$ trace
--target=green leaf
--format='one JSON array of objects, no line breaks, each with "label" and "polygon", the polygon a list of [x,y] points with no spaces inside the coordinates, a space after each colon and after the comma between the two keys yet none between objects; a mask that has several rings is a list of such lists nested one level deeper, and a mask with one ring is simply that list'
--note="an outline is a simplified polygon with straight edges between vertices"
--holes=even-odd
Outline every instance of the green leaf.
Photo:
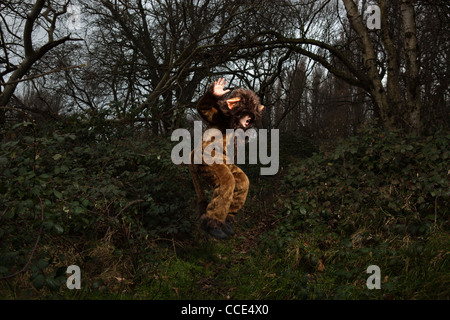
[{"label": "green leaf", "polygon": [[53,192],[58,199],[61,199],[63,197],[62,193],[56,190],[53,190]]},{"label": "green leaf", "polygon": [[60,154],[55,154],[53,157],[54,160],[56,161],[62,158],[62,155]]},{"label": "green leaf", "polygon": [[55,230],[59,235],[63,233],[64,231],[63,227],[57,224],[55,224],[54,227]]},{"label": "green leaf", "polygon": [[32,282],[34,287],[38,290],[42,289],[44,285],[45,279],[45,278],[43,274],[39,274],[34,278]]},{"label": "green leaf", "polygon": [[301,206],[300,209],[300,213],[303,215],[305,215],[307,212],[306,208],[303,206]]},{"label": "green leaf", "polygon": [[13,129],[16,129],[20,127],[21,126],[26,127],[31,124],[33,123],[31,122],[22,122],[20,123],[19,123],[13,126]]},{"label": "green leaf", "polygon": [[6,267],[2,266],[0,266],[0,275],[4,275],[8,273],[8,269]]},{"label": "green leaf", "polygon": [[39,270],[44,270],[46,267],[47,269],[48,263],[46,260],[42,259],[41,260],[40,259],[36,265]]},{"label": "green leaf", "polygon": [[57,290],[60,286],[60,282],[53,278],[47,277],[46,279],[45,277],[45,282],[48,287],[52,290]]},{"label": "green leaf", "polygon": [[46,230],[50,230],[54,225],[53,221],[45,221],[44,223],[43,221],[43,226]]}]

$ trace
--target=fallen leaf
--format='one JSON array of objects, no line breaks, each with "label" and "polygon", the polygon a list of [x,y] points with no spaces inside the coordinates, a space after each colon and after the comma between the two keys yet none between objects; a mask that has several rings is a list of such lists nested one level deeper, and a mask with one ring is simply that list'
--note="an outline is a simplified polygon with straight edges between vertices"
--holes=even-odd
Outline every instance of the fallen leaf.
[{"label": "fallen leaf", "polygon": [[322,261],[321,260],[320,258],[317,266],[317,271],[321,271],[320,272],[325,270],[325,267]]}]

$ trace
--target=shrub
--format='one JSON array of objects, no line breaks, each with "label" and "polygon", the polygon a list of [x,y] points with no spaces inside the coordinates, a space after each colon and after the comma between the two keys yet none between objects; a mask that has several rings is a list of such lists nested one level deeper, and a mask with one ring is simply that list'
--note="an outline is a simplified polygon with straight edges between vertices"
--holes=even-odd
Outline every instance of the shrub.
[{"label": "shrub", "polygon": [[433,137],[421,138],[410,136],[402,137],[399,132],[386,132],[370,127],[359,136],[352,137],[338,145],[334,151],[324,155],[316,154],[300,163],[291,165],[283,181],[287,196],[284,200],[285,214],[291,214],[294,221],[304,226],[310,221],[324,220],[331,225],[339,222],[345,234],[351,234],[364,225],[369,225],[373,230],[402,231],[415,235],[423,234],[438,222],[446,223],[445,217],[449,212],[449,199],[450,191],[448,165],[450,134],[442,133]]},{"label": "shrub", "polygon": [[[321,290],[325,290],[319,283],[329,282],[329,286],[323,294],[327,297],[344,298],[367,297],[378,293],[365,290],[365,270],[369,264],[378,264],[385,274],[383,298],[398,295],[402,297],[431,297],[444,298],[449,296],[448,289],[438,289],[424,285],[431,282],[437,285],[448,278],[443,271],[448,263],[449,229],[450,187],[448,161],[450,146],[450,134],[443,132],[424,138],[413,135],[403,135],[399,132],[388,132],[369,126],[359,135],[340,142],[332,152],[315,154],[310,158],[291,164],[281,183],[282,196],[278,200],[281,207],[276,228],[271,233],[275,241],[268,242],[271,246],[275,245],[289,254],[293,262],[316,274],[316,286]],[[435,238],[441,239],[438,246]],[[342,287],[344,291],[332,289]],[[431,266],[428,261],[435,261]]]},{"label": "shrub", "polygon": [[[12,128],[17,138],[2,143],[0,151],[0,217],[2,227],[0,231],[0,278],[31,268],[31,280],[36,288],[48,287],[56,290],[65,278],[58,265],[66,258],[66,252],[75,238],[78,253],[84,250],[83,246],[90,241],[105,240],[119,248],[128,248],[133,243],[159,237],[173,237],[190,231],[190,216],[193,212],[189,207],[194,194],[185,191],[191,189],[187,168],[176,166],[170,161],[171,143],[167,138],[150,138],[122,130],[123,135],[96,118],[91,121],[69,118],[66,122],[57,124],[46,130],[36,131],[33,124],[29,122],[19,124]],[[178,188],[173,188],[176,180]]]}]

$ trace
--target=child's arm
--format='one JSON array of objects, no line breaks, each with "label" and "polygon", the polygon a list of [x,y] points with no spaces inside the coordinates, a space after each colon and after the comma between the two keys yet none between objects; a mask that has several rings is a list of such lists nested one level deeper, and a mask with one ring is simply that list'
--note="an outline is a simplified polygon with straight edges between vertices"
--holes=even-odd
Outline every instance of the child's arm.
[{"label": "child's arm", "polygon": [[212,84],[207,90],[203,97],[199,101],[197,105],[197,109],[202,118],[210,124],[218,123],[221,119],[218,119],[219,115],[223,113],[219,111],[218,100],[225,94],[230,91],[229,89],[225,90],[223,89],[227,82],[224,78],[220,78]]}]

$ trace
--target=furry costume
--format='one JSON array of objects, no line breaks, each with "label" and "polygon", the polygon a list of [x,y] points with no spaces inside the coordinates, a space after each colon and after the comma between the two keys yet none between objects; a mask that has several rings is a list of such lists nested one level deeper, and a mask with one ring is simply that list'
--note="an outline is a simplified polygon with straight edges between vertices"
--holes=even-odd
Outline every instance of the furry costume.
[{"label": "furry costume", "polygon": [[[214,96],[214,83],[208,89],[197,105],[197,109],[202,118],[208,125],[207,129],[218,129],[222,135],[223,143],[223,164],[217,163],[207,164],[202,157],[201,164],[193,164],[189,166],[193,179],[199,202],[200,217],[203,228],[216,238],[223,239],[230,235],[234,234],[230,224],[236,213],[244,206],[249,188],[249,180],[244,172],[230,160],[226,153],[227,146],[232,138],[226,136],[226,129],[241,129],[246,130],[250,128],[260,116],[262,109],[259,99],[253,91],[244,89],[236,89],[229,94],[221,97]],[[211,200],[208,203],[199,182],[198,176],[202,177],[214,188]],[[202,142],[202,153],[214,140],[204,132]],[[248,117],[251,117],[243,126],[241,119]],[[211,155],[214,156],[214,150]],[[191,156],[194,157],[194,151]]]}]

